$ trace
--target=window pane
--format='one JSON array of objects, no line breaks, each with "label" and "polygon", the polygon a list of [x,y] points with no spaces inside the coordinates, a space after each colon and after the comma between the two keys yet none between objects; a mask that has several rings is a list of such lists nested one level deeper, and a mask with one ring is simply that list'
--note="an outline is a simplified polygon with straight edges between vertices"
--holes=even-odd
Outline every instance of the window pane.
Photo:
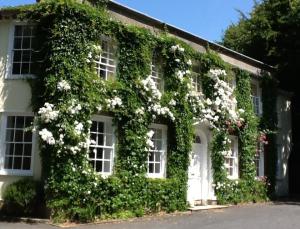
[{"label": "window pane", "polygon": [[98,132],[100,133],[104,133],[104,123],[102,122],[98,122]]},{"label": "window pane", "polygon": [[16,128],[23,128],[24,126],[24,117],[20,116],[17,116],[16,119]]},{"label": "window pane", "polygon": [[113,144],[113,136],[109,134],[110,135],[106,135],[106,146],[112,146]]},{"label": "window pane", "polygon": [[18,155],[22,156],[23,152],[23,144],[15,144],[15,150],[14,155]]},{"label": "window pane", "polygon": [[21,169],[22,161],[22,157],[14,157],[13,165],[13,169],[17,169],[20,170]]},{"label": "window pane", "polygon": [[31,36],[32,34],[31,35],[32,26],[23,26],[23,36]]},{"label": "window pane", "polygon": [[94,148],[90,148],[89,153],[89,157],[90,159],[94,159],[95,157],[96,149]]},{"label": "window pane", "polygon": [[23,37],[22,48],[23,49],[30,49],[30,42],[31,38],[27,37]]},{"label": "window pane", "polygon": [[16,130],[15,133],[15,140],[13,141],[18,142],[23,142],[23,130]]},{"label": "window pane", "polygon": [[104,135],[103,134],[99,134],[98,136],[98,140],[97,145],[103,146],[104,144]]},{"label": "window pane", "polygon": [[29,50],[25,50],[27,51],[23,51],[22,54],[22,62],[29,62],[30,60],[31,55],[31,51]]},{"label": "window pane", "polygon": [[18,36],[22,36],[22,26],[18,25],[16,26],[15,27],[15,34],[13,35]]},{"label": "window pane", "polygon": [[30,144],[24,144],[24,151],[23,155],[26,156],[31,156],[32,149],[32,145]]},{"label": "window pane", "polygon": [[154,164],[153,163],[149,163],[149,173],[154,173]]},{"label": "window pane", "polygon": [[155,152],[155,160],[156,162],[160,162],[161,161],[160,158],[160,152]]},{"label": "window pane", "polygon": [[108,172],[106,173],[110,172],[110,162],[108,161],[104,161],[104,171],[102,172]]},{"label": "window pane", "polygon": [[161,164],[157,163],[155,165],[155,173],[160,173],[160,165]]},{"label": "window pane", "polygon": [[104,152],[104,159],[108,159],[107,160],[111,158],[111,149],[105,149]]},{"label": "window pane", "polygon": [[17,75],[21,73],[21,64],[19,63],[14,63],[13,66],[12,70],[12,74],[16,74]]},{"label": "window pane", "polygon": [[10,129],[6,131],[6,141],[9,142],[13,142],[14,140],[14,130],[12,129],[13,130]]},{"label": "window pane", "polygon": [[7,119],[7,128],[14,128],[15,124],[15,116],[8,116]]},{"label": "window pane", "polygon": [[154,161],[154,152],[150,152],[149,155],[149,161]]},{"label": "window pane", "polygon": [[96,166],[95,170],[98,172],[102,172],[102,161],[96,161]]},{"label": "window pane", "polygon": [[96,158],[99,159],[103,159],[103,149],[102,148],[98,148],[97,151],[97,153]]},{"label": "window pane", "polygon": [[15,38],[14,41],[14,49],[21,49],[22,38]]},{"label": "window pane", "polygon": [[30,72],[30,64],[28,63],[22,63],[21,70],[21,74],[29,74]]},{"label": "window pane", "polygon": [[10,143],[12,144],[6,144],[6,153],[4,154],[9,155],[13,155],[14,153],[14,144]]},{"label": "window pane", "polygon": [[21,169],[26,170],[30,170],[31,158],[29,157],[24,157],[23,160],[23,168]]},{"label": "window pane", "polygon": [[22,58],[22,51],[14,51],[13,56],[13,62],[21,62]]},{"label": "window pane", "polygon": [[32,134],[31,130],[28,130],[24,131],[24,142],[32,142]]},{"label": "window pane", "polygon": [[[91,132],[96,132],[97,130],[97,122],[93,121],[92,124],[91,128]],[[94,140],[96,140],[95,138]]]},{"label": "window pane", "polygon": [[33,123],[33,117],[27,116],[29,117],[25,117],[25,127],[31,127]]},{"label": "window pane", "polygon": [[5,157],[5,163],[4,168],[7,169],[12,169],[13,159],[13,157]]}]

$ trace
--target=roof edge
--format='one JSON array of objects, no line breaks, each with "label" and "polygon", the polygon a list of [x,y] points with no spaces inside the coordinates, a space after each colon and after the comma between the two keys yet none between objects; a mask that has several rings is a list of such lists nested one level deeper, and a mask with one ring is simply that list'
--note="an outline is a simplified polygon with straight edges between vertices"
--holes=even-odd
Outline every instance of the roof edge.
[{"label": "roof edge", "polygon": [[128,17],[136,20],[140,22],[145,24],[145,23],[155,27],[162,30],[166,28],[168,31],[178,36],[196,43],[201,45],[205,47],[210,47],[215,51],[235,57],[240,57],[238,58],[256,67],[272,72],[276,69],[272,66],[238,52],[216,43],[210,41],[194,34],[172,25],[164,22],[160,20],[141,12],[111,0],[108,5],[108,9],[112,11]]}]

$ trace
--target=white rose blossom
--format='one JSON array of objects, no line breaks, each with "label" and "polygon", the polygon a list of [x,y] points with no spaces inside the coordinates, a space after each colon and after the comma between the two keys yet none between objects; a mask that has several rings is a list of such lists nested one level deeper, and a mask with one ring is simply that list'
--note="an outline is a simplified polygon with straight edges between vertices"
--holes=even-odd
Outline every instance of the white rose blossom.
[{"label": "white rose blossom", "polygon": [[39,134],[42,140],[46,142],[46,143],[50,145],[54,145],[55,144],[55,140],[52,133],[45,128],[43,129],[40,131],[39,130]]},{"label": "white rose blossom", "polygon": [[57,120],[59,113],[60,112],[56,110],[52,110],[54,109],[54,105],[46,102],[43,107],[39,109],[38,113],[40,116],[42,121],[46,123],[50,123],[52,121]]},{"label": "white rose blossom", "polygon": [[59,91],[68,91],[72,88],[71,87],[67,81],[65,80],[61,80],[59,83],[58,81],[57,88]]}]

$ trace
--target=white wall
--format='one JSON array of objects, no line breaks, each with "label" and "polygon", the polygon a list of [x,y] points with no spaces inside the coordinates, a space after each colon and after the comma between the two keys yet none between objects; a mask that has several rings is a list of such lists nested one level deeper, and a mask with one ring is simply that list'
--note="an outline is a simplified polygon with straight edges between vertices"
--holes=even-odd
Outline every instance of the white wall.
[{"label": "white wall", "polygon": [[[13,20],[0,20],[0,120],[1,120],[3,112],[8,112],[27,113],[32,111],[31,104],[31,90],[30,86],[26,80],[18,79],[4,79],[7,72],[7,63],[9,51],[8,49],[10,40],[10,33]],[[33,147],[35,148],[33,158],[33,179],[40,179],[41,173],[41,164],[37,146],[37,144]],[[22,176],[8,175],[0,175],[0,201],[4,189],[7,185],[23,177]],[[2,131],[4,130],[0,123],[1,135],[6,134]],[[5,153],[1,151],[4,147],[0,147],[0,154]]]}]

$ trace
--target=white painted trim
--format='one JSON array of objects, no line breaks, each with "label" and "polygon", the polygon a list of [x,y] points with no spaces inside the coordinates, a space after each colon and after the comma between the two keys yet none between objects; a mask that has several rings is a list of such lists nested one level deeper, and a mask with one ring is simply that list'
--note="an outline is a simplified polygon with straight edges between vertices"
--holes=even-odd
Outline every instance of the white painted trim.
[{"label": "white painted trim", "polygon": [[[262,88],[260,87],[260,83],[259,81],[255,79],[251,79],[251,85],[255,85],[256,87],[257,92],[257,96],[254,96],[254,97],[258,97],[259,103],[259,109],[258,116],[262,116],[263,112],[262,101]],[[251,99],[253,96],[251,94]]]},{"label": "white painted trim", "polygon": [[[110,172],[96,172],[99,174],[103,177],[106,178],[111,175],[113,174],[114,164],[115,157],[115,153],[116,147],[115,148],[116,143],[115,128],[113,125],[112,118],[113,117],[107,116],[97,115],[93,115],[91,120],[94,121],[99,122],[103,122],[112,126],[112,149],[113,147],[111,158],[110,168]],[[88,158],[88,155],[87,156]]]},{"label": "white painted trim", "polygon": [[6,147],[5,149],[6,144],[5,143],[6,131],[7,117],[10,116],[30,116],[34,118],[34,113],[30,112],[26,112],[22,113],[18,112],[19,113],[6,112],[5,113],[1,113],[1,123],[0,130],[1,134],[0,143],[0,175],[4,175],[23,176],[33,176],[33,172],[35,152],[34,153],[36,143],[37,135],[35,131],[33,131],[32,136],[32,142],[31,161],[31,165],[30,170],[24,170],[8,169],[4,169],[5,153]]},{"label": "white painted trim", "polygon": [[[149,128],[160,129],[162,130],[162,149],[163,153],[161,156],[161,166],[160,173],[148,173],[147,171],[147,177],[150,178],[166,178],[166,172],[167,154],[167,136],[168,138],[167,129],[168,129],[167,125],[157,124],[151,124]],[[147,160],[148,162],[148,159]]]},{"label": "white painted trim", "polygon": [[36,78],[36,76],[32,74],[14,75],[12,73],[12,63],[13,57],[12,53],[14,41],[14,30],[16,25],[28,25],[28,22],[24,21],[11,21],[9,27],[9,35],[8,46],[6,62],[6,70],[4,75],[6,80],[23,79],[32,79]]},{"label": "white painted trim", "polygon": [[239,177],[239,160],[238,143],[238,137],[236,136],[232,136],[232,135],[229,137],[232,142],[233,140],[234,146],[234,152],[235,156],[234,161],[233,174],[232,176],[228,175],[227,178],[233,180],[238,179]]}]

